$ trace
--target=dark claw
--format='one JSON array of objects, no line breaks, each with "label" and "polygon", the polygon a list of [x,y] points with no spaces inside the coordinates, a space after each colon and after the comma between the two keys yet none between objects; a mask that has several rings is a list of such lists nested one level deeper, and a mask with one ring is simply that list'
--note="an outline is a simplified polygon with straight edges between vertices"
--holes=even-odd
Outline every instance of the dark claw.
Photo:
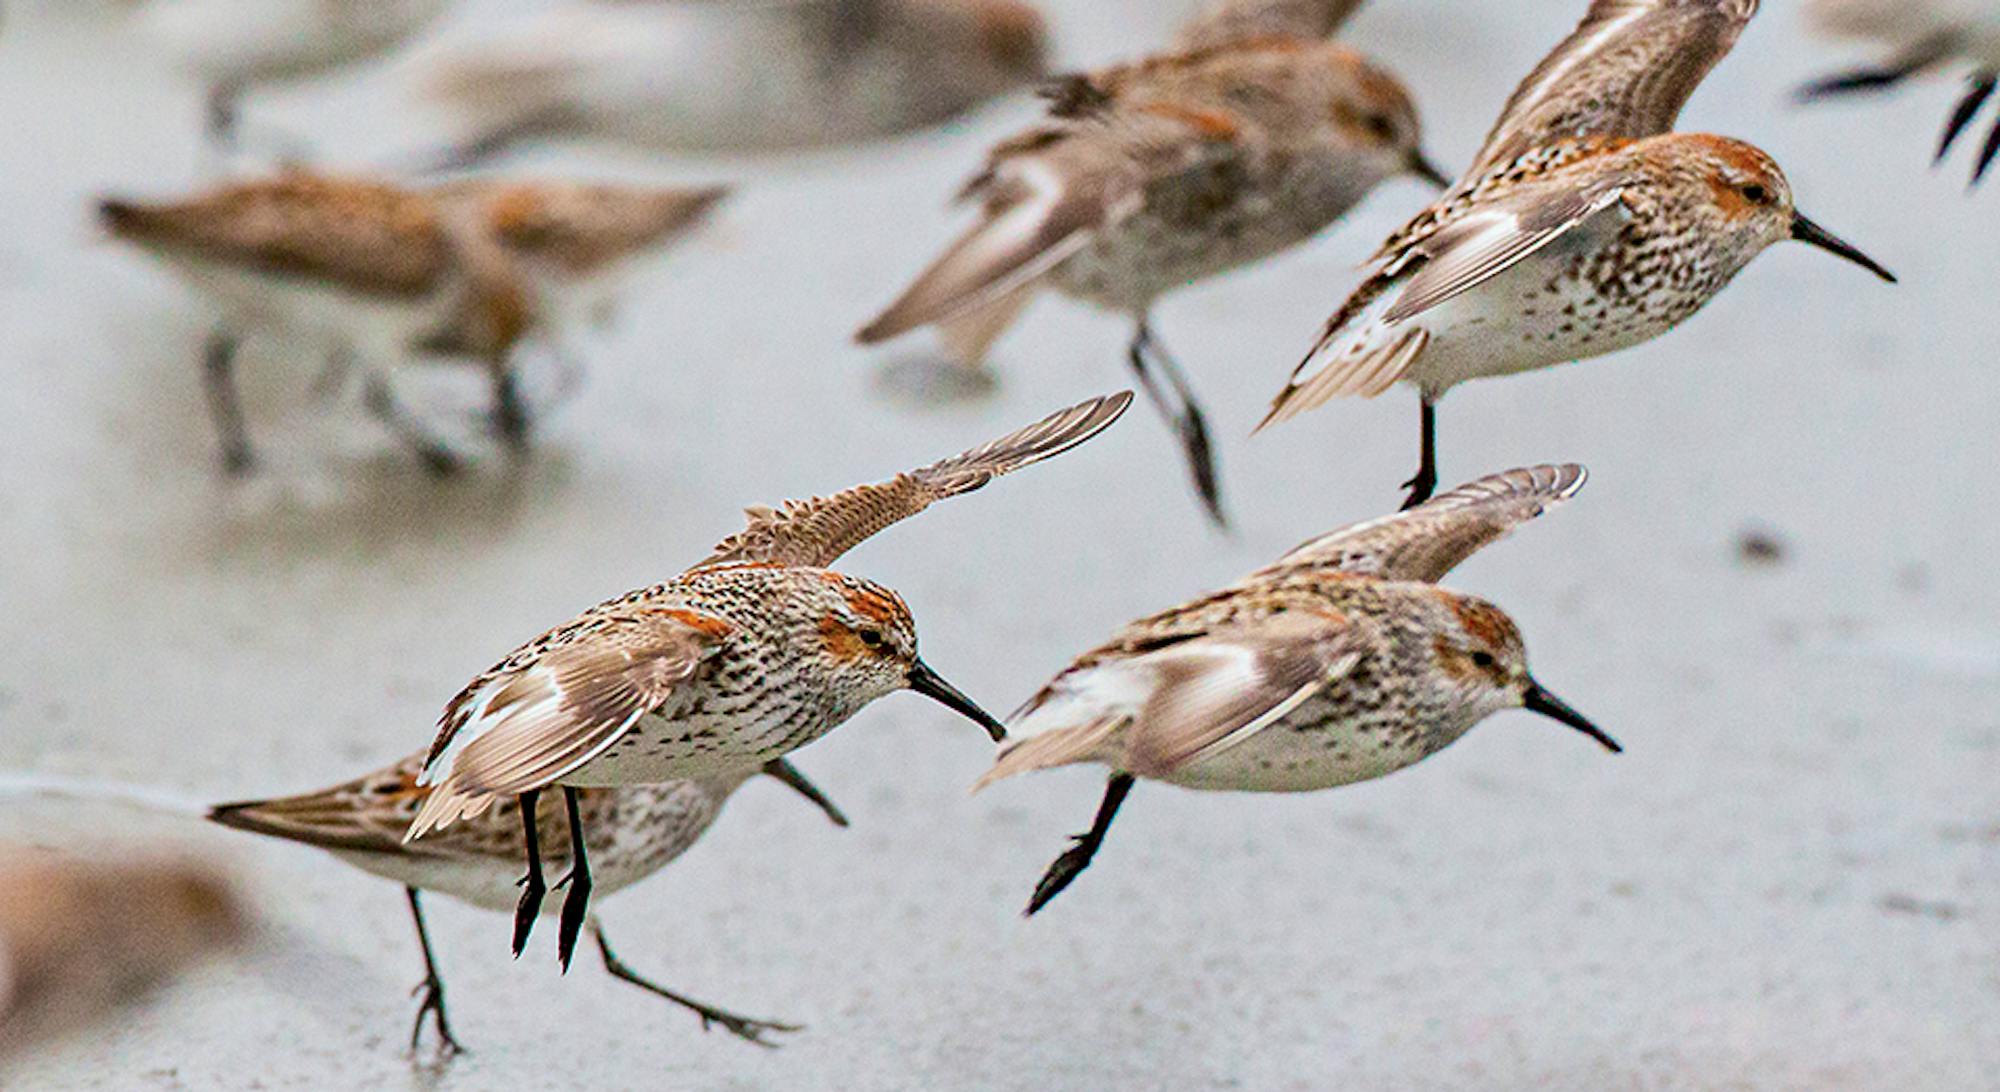
[{"label": "dark claw", "polygon": [[504,371],[496,383],[495,425],[501,437],[508,447],[518,452],[527,447],[531,421],[515,375],[510,369]]},{"label": "dark claw", "polygon": [[1073,845],[1054,861],[1038,883],[1023,916],[1032,916],[1060,893],[1090,865],[1096,851],[1100,848],[1117,813],[1134,784],[1134,775],[1120,771],[1113,774],[1107,781],[1105,793],[1091,827],[1087,832],[1071,836]]},{"label": "dark claw", "polygon": [[423,993],[423,1000],[416,1015],[411,1034],[410,1047],[413,1053],[418,1049],[427,1015],[431,1017],[439,1034],[438,1054],[445,1060],[468,1051],[457,1041],[450,1028],[444,1004],[444,991],[442,982],[432,979],[428,979],[412,989],[412,995]]},{"label": "dark claw", "polygon": [[1899,69],[1876,69],[1864,68],[1820,79],[1801,87],[1797,93],[1798,101],[1809,102],[1820,98],[1866,90],[1879,89],[1894,85],[1908,76],[1908,71]]},{"label": "dark claw", "polygon": [[1404,512],[1427,502],[1434,493],[1438,480],[1434,470],[1427,473],[1421,473],[1400,484],[1402,488],[1408,489],[1409,493],[1401,507]]},{"label": "dark claw", "polygon": [[769,1049],[776,1049],[780,1044],[768,1041],[762,1037],[768,1033],[803,1031],[803,1025],[791,1024],[747,1018],[707,1005],[671,991],[637,974],[615,955],[601,929],[594,930],[605,969],[614,977],[690,1010],[696,1014],[705,1032],[715,1023],[747,1042]]},{"label": "dark claw", "polygon": [[1981,76],[1974,78],[1964,95],[1956,105],[1942,136],[1934,158],[1934,164],[1942,162],[1959,136],[1994,92],[1998,82],[1994,76]]},{"label": "dark claw", "polygon": [[745,1018],[715,1010],[697,1012],[704,1032],[710,1030],[711,1024],[716,1024],[747,1042],[768,1049],[777,1049],[782,1045],[763,1038],[766,1033],[791,1033],[803,1030],[803,1025],[789,1024]]},{"label": "dark claw", "polygon": [[511,953],[518,959],[524,951],[534,924],[538,918],[547,888],[538,871],[534,871],[523,877],[518,884],[525,889],[517,907]]},{"label": "dark claw", "polygon": [[1206,426],[1201,412],[1189,403],[1186,415],[1178,424],[1181,441],[1186,451],[1194,481],[1203,504],[1213,522],[1220,528],[1228,528],[1228,520],[1221,504],[1218,475]]},{"label": "dark claw", "polygon": [[586,919],[592,883],[583,831],[578,790],[564,785],[563,791],[571,842],[571,870],[562,882],[570,886],[562,908],[559,926],[559,960],[564,973],[568,970],[576,943]]},{"label": "dark claw", "polygon": [[1038,882],[1023,916],[1033,916],[1070,885],[1091,863],[1095,848],[1086,844],[1088,835],[1079,834],[1070,836],[1074,844],[1050,865]]},{"label": "dark claw", "polygon": [[418,453],[426,472],[437,478],[445,478],[454,476],[463,470],[463,462],[456,454],[441,446],[423,448]]},{"label": "dark claw", "polygon": [[559,960],[565,974],[568,970],[585,918],[591,887],[591,880],[587,871],[573,871],[561,883],[570,885],[562,908],[559,932]]},{"label": "dark claw", "polygon": [[1971,181],[1971,186],[1977,186],[1997,156],[2000,156],[2000,121],[1996,123],[1983,145]]}]

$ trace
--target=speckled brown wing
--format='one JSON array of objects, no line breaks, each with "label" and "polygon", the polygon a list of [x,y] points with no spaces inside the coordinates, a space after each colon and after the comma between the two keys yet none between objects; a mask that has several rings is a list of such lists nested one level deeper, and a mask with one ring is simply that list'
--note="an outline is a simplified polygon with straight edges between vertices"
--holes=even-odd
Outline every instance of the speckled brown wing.
[{"label": "speckled brown wing", "polygon": [[1128,667],[1149,669],[1155,686],[1128,728],[1127,768],[1139,775],[1160,778],[1230,749],[1278,721],[1361,662],[1367,646],[1343,618],[1296,611],[1249,626],[1218,630],[1131,661]]},{"label": "speckled brown wing", "polygon": [[789,566],[824,567],[873,534],[918,513],[939,500],[977,490],[995,478],[1069,450],[1101,432],[1120,417],[1133,399],[1130,391],[1089,399],[991,442],[883,482],[854,487],[828,497],[786,502],[780,509],[759,507],[746,510],[749,526],[719,543],[714,552],[694,569],[730,562],[767,562]]},{"label": "speckled brown wing", "polygon": [[582,624],[562,629],[560,639],[538,641],[471,684],[447,706],[420,782],[437,785],[409,827],[406,838],[482,813],[495,799],[546,787],[603,752],[646,714],[657,710],[710,660],[733,627],[728,622],[696,611],[647,607],[642,603],[623,603],[594,613]]},{"label": "speckled brown wing", "polygon": [[1688,98],[1713,67],[1726,55],[1758,8],[1758,0],[1595,0],[1583,21],[1515,90],[1466,177],[1471,180],[1540,146],[1583,136],[1645,137],[1669,131]]},{"label": "speckled brown wing", "polygon": [[427,790],[415,784],[425,757],[418,752],[394,764],[328,788],[292,796],[216,805],[207,817],[225,826],[324,848],[373,852],[400,852],[402,837]]},{"label": "speckled brown wing", "polygon": [[[403,844],[404,834],[431,790],[418,784],[425,756],[417,752],[394,764],[328,788],[292,796],[219,805],[211,809],[208,818],[225,826],[330,850],[407,855],[470,853],[512,858],[519,856],[521,837],[515,799],[501,799],[481,823],[461,824],[412,845]],[[538,801],[538,815],[543,831],[567,830],[560,797],[550,795]],[[586,815],[594,793],[586,791]]]},{"label": "speckled brown wing", "polygon": [[354,291],[392,297],[417,296],[431,291],[446,273],[451,258],[432,203],[424,197],[391,185],[291,171],[272,178],[233,183],[183,201],[155,204],[108,199],[99,204],[100,217],[111,234],[159,252],[280,275],[335,284]]},{"label": "speckled brown wing", "polygon": [[1297,568],[1328,568],[1389,579],[1434,582],[1479,549],[1576,494],[1587,480],[1587,470],[1573,463],[1514,469],[1482,478],[1438,495],[1412,510],[1346,527],[1307,541],[1243,582],[1248,585]]},{"label": "speckled brown wing", "polygon": [[1209,0],[1194,18],[1185,23],[1174,40],[1174,48],[1182,50],[1205,49],[1255,37],[1277,36],[1324,38],[1332,35],[1361,4],[1363,0]]},{"label": "speckled brown wing", "polygon": [[1564,237],[1580,230],[1607,236],[1621,229],[1628,218],[1621,198],[1634,178],[1623,171],[1594,174],[1583,186],[1564,178],[1524,185],[1457,217],[1408,247],[1397,270],[1415,269],[1381,319],[1391,325],[1419,315],[1497,276]]}]

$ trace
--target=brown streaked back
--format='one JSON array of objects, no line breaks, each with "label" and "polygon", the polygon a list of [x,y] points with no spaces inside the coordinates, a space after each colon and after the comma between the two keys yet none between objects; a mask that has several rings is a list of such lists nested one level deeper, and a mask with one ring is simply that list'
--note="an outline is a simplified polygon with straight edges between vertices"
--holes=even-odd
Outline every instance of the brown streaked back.
[{"label": "brown streaked back", "polygon": [[478,209],[479,219],[502,245],[518,254],[547,262],[574,276],[595,273],[623,258],[677,237],[702,222],[728,192],[727,187],[649,187],[551,181],[507,181],[479,179],[449,183],[428,191],[446,204],[465,202]]},{"label": "brown streaked back", "polygon": [[[394,764],[327,788],[291,796],[218,805],[211,809],[207,818],[224,826],[328,849],[390,853],[403,851],[402,835],[429,790],[416,784],[424,756],[418,752]],[[544,801],[548,811],[560,811],[559,800]]]},{"label": "brown streaked back", "polygon": [[977,490],[995,478],[1069,450],[1101,432],[1120,417],[1133,399],[1129,391],[1086,400],[1012,433],[959,454],[880,483],[857,486],[828,497],[786,502],[779,510],[762,507],[747,509],[748,527],[724,540],[695,569],[723,563],[754,561],[805,567],[825,567],[866,538],[918,513],[939,500]]},{"label": "brown streaked back", "polygon": [[259,272],[329,282],[357,292],[393,297],[421,296],[438,285],[450,260],[447,243],[430,200],[391,184],[291,170],[271,178],[228,183],[179,202],[143,203],[111,198],[101,201],[98,213],[112,235],[168,255],[239,266]]}]

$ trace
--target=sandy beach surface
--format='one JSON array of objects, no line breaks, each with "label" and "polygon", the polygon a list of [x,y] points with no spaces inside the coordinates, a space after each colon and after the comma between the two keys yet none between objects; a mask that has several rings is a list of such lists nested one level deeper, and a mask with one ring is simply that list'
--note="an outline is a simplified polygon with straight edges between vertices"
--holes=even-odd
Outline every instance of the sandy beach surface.
[{"label": "sandy beach surface", "polygon": [[[1464,565],[1449,582],[1503,604],[1523,625],[1538,676],[1626,744],[1617,758],[1541,718],[1510,712],[1415,769],[1339,792],[1263,797],[1139,787],[1093,869],[1039,918],[1019,917],[1035,877],[1096,809],[1101,773],[1069,769],[966,794],[992,754],[975,729],[913,695],[888,698],[794,758],[855,820],[840,832],[774,782],[748,785],[705,841],[660,876],[600,905],[626,960],[680,990],[742,1012],[808,1024],[779,1051],[752,1048],[602,975],[588,951],[559,978],[549,927],[513,962],[504,918],[435,899],[430,919],[465,1055],[440,1074],[404,1054],[420,965],[400,891],[312,850],[209,827],[193,804],[317,788],[427,745],[442,702],[506,650],[599,599],[671,576],[739,523],[739,508],[888,476],[1125,382],[1123,322],[1050,298],[997,351],[1003,384],[985,401],[926,407],[884,393],[882,366],[927,351],[923,337],[870,352],[848,338],[960,226],[944,199],[989,143],[1034,114],[1022,97],[922,137],[791,159],[670,160],[586,148],[534,152],[513,169],[739,183],[713,229],[634,278],[618,323],[583,343],[584,373],[523,468],[493,456],[458,481],[430,481],[353,406],[309,393],[317,363],[250,354],[244,376],[265,473],[241,486],[219,479],[196,366],[210,312],[157,267],[99,238],[89,210],[97,194],[176,194],[202,179],[198,97],[96,17],[12,3],[0,39],[0,354],[8,381],[0,413],[0,838],[63,850],[166,842],[227,862],[266,919],[263,940],[96,1033],[21,1062],[7,1088],[1327,1089],[1990,1089],[2000,1058],[2000,514],[1995,502],[2000,183],[1966,194],[1966,162],[1927,167],[1957,85],[1941,76],[1880,100],[1800,109],[1790,89],[1858,55],[1808,37],[1792,3],[1773,1],[1689,107],[1682,125],[1750,138],[1784,164],[1805,211],[1898,272],[1895,288],[1802,245],[1774,248],[1683,330],[1617,357],[1458,390],[1441,407],[1446,483],[1527,462],[1580,460],[1593,474],[1579,500]],[[1252,439],[1247,432],[1377,242],[1428,199],[1421,183],[1395,182],[1309,247],[1170,298],[1155,318],[1212,410],[1235,532],[1219,536],[1200,519],[1165,430],[1142,406],[1094,444],[893,529],[843,562],[902,591],[918,615],[929,662],[999,712],[1121,622],[1231,579],[1311,534],[1393,509],[1415,456],[1414,395],[1338,404]],[[1512,85],[1575,20],[1583,4],[1377,0],[1349,36],[1408,79],[1440,162],[1465,163]],[[379,164],[427,139],[391,68],[252,99],[251,130],[307,134],[327,165]],[[1125,58],[1163,40],[1180,5],[1049,0],[1065,64]],[[481,398],[478,378],[435,369],[402,377],[419,401],[462,431]],[[128,802],[39,778],[128,786]],[[546,360],[530,368],[545,394],[562,383]]]}]

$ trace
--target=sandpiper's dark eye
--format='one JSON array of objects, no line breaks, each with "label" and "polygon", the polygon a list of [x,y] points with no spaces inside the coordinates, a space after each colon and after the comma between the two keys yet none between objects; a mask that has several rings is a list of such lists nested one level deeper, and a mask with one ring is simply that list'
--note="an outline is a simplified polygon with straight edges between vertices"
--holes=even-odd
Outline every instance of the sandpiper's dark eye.
[{"label": "sandpiper's dark eye", "polygon": [[1393,140],[1396,134],[1396,129],[1393,121],[1387,114],[1371,114],[1364,120],[1364,124],[1372,135],[1385,142]]},{"label": "sandpiper's dark eye", "polygon": [[1750,183],[1741,187],[1740,192],[1745,199],[1754,204],[1765,204],[1771,200],[1771,193],[1764,185],[1756,183]]},{"label": "sandpiper's dark eye", "polygon": [[871,648],[881,648],[885,642],[885,636],[881,630],[870,628],[861,630],[858,635],[863,644]]},{"label": "sandpiper's dark eye", "polygon": [[1474,665],[1483,669],[1489,669],[1495,666],[1496,660],[1492,654],[1483,650],[1472,652],[1471,659]]}]

